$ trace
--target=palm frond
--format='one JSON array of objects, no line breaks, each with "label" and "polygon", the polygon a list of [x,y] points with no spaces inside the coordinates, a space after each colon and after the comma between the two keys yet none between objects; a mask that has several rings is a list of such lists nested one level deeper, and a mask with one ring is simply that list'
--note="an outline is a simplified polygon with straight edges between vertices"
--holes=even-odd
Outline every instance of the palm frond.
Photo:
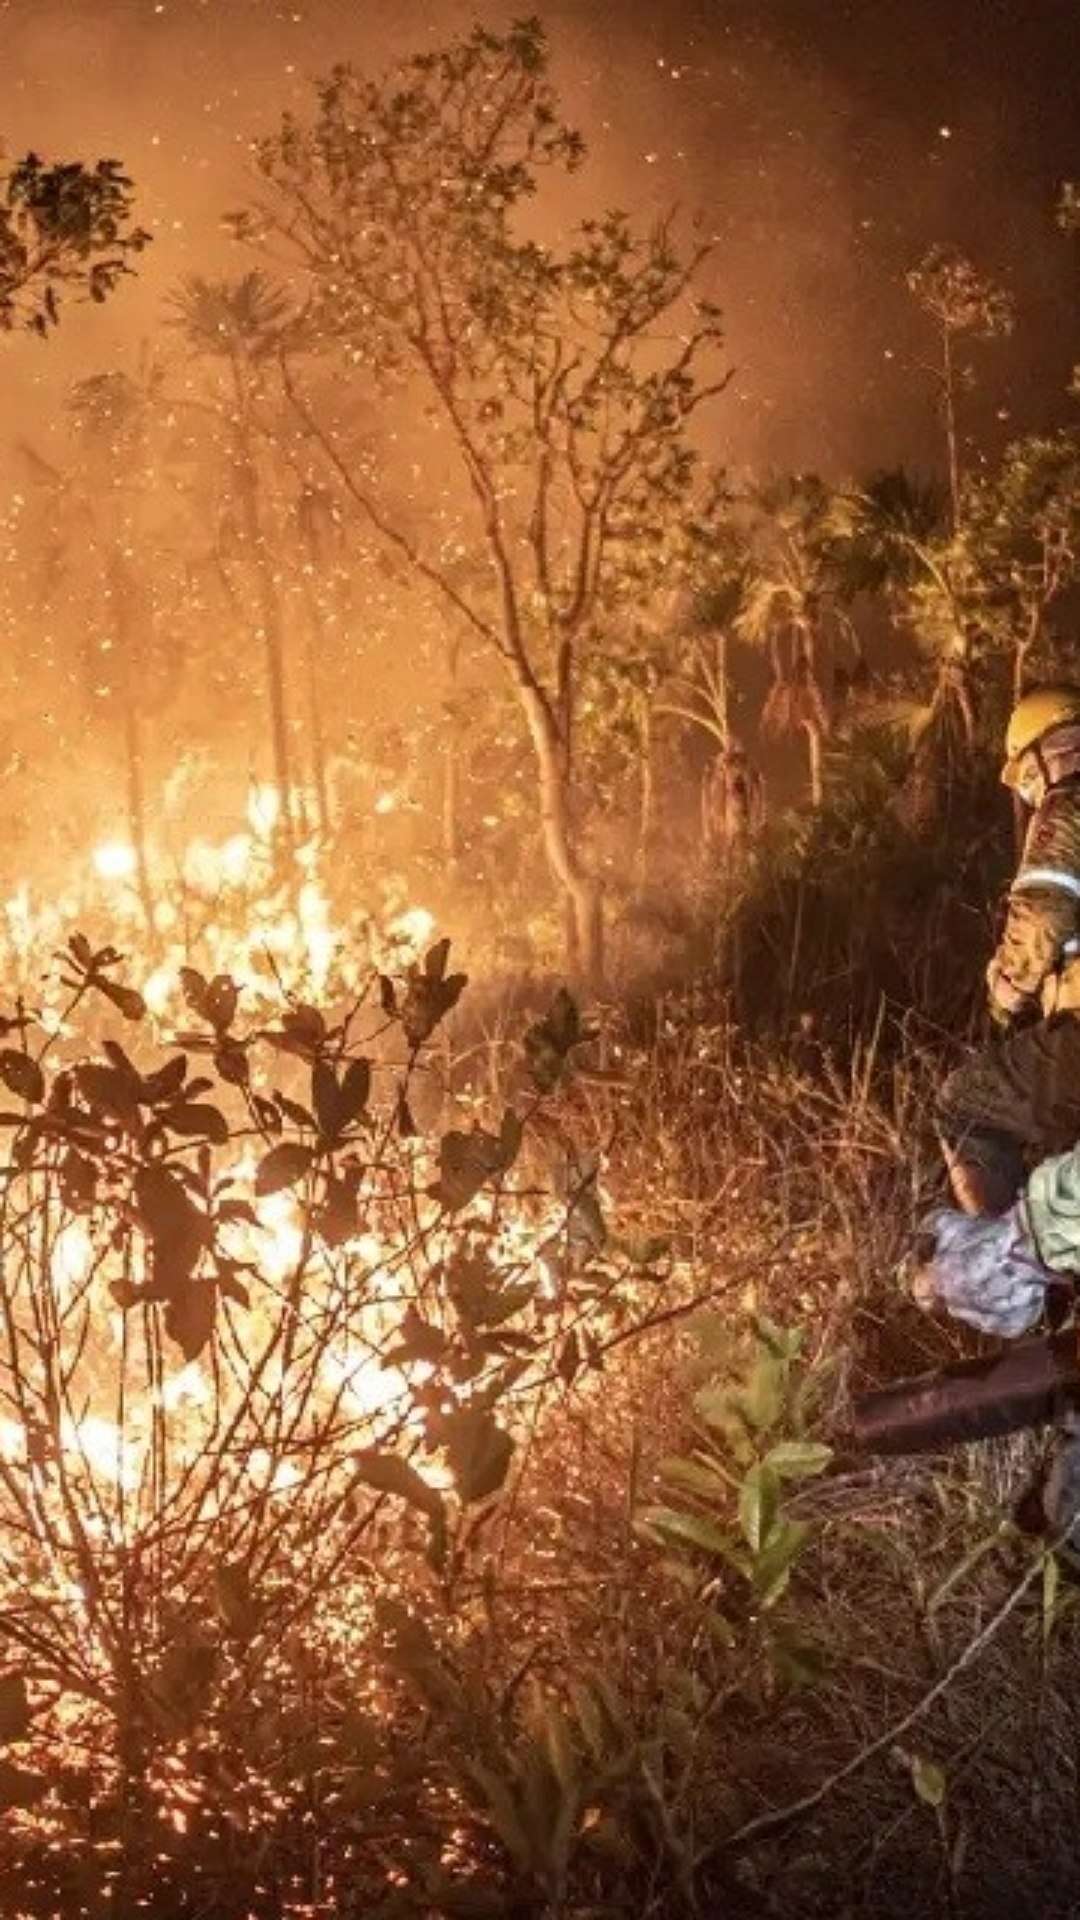
[{"label": "palm frond", "polygon": [[288,345],[298,317],[288,293],[257,269],[234,279],[211,280],[199,275],[187,276],[169,302],[173,325],[196,352],[228,358],[238,355],[254,363],[274,357]]}]

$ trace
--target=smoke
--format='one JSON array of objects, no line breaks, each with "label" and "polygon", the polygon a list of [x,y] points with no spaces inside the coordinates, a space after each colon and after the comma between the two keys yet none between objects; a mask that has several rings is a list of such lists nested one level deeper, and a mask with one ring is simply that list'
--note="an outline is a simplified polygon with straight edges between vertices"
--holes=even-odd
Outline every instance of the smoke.
[{"label": "smoke", "polygon": [[[1047,23],[986,35],[984,5],[953,8],[946,22],[928,0],[901,9],[895,0],[855,12],[781,0],[732,8],[722,21],[703,1],[609,9],[594,0],[562,0],[545,12],[567,114],[585,129],[592,159],[581,184],[551,216],[557,226],[588,201],[625,206],[649,218],[677,205],[716,239],[710,291],[726,312],[734,381],[717,421],[718,455],[735,464],[812,466],[832,472],[899,459],[931,461],[937,445],[926,381],[910,364],[920,356],[919,326],[903,288],[903,271],[936,239],[954,239],[1015,284],[1022,313],[1016,343],[987,359],[981,425],[1007,432],[1025,408],[1052,412],[1071,363],[1071,258],[1051,224],[1053,182],[1067,167],[1075,113],[1064,54]],[[104,310],[71,316],[54,341],[3,343],[6,427],[46,438],[55,434],[70,380],[127,361],[160,326],[167,291],[185,272],[223,272],[246,265],[220,229],[220,214],[243,199],[250,177],[250,143],[287,109],[305,111],[313,78],[341,58],[376,67],[471,23],[472,0],[369,0],[363,9],[335,0],[12,0],[0,13],[5,84],[0,132],[10,153],[33,146],[55,155],[118,154],[137,181],[140,217],[156,238],[137,275]],[[514,7],[482,9],[496,23]]]}]

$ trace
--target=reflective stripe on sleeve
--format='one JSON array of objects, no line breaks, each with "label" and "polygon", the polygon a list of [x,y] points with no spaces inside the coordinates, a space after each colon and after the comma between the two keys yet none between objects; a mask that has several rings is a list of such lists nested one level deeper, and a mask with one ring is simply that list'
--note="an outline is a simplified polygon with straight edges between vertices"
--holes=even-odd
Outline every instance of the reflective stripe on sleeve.
[{"label": "reflective stripe on sleeve", "polygon": [[1035,867],[1023,871],[1013,883],[1010,892],[1014,894],[1022,891],[1043,888],[1054,888],[1063,891],[1080,901],[1080,877],[1068,871],[1045,867]]}]

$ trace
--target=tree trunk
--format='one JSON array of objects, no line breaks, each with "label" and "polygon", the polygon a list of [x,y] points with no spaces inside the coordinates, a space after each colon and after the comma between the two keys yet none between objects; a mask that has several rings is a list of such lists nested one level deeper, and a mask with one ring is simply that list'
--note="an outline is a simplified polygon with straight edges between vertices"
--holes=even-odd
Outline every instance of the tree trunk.
[{"label": "tree trunk", "polygon": [[453,874],[456,870],[460,854],[460,765],[458,748],[460,643],[455,636],[449,644],[447,655],[449,694],[447,705],[447,727],[444,750],[442,800],[442,832],[443,852],[448,871]]},{"label": "tree trunk", "polygon": [[824,800],[824,782],[823,777],[824,743],[822,731],[817,722],[809,721],[804,724],[807,741],[811,802],[812,808],[816,811],[822,808]]},{"label": "tree trunk", "polygon": [[715,633],[715,651],[713,676],[715,716],[722,747],[726,750],[730,743],[730,687],[728,653],[728,633],[726,628],[720,626]]},{"label": "tree trunk", "polygon": [[649,884],[651,846],[655,821],[655,747],[652,702],[650,695],[646,692],[641,695],[639,705],[639,749],[640,773],[637,863],[637,885],[639,893],[644,894]]},{"label": "tree trunk", "polygon": [[324,841],[328,839],[331,827],[326,762],[326,747],[319,679],[319,665],[325,641],[325,629],[322,612],[313,580],[305,575],[304,589],[307,613],[305,655],[312,776],[319,833]]},{"label": "tree trunk", "polygon": [[955,381],[952,357],[951,333],[948,326],[943,326],[942,334],[943,342],[942,400],[947,450],[952,528],[954,534],[958,531],[960,518],[960,475],[955,400]]},{"label": "tree trunk", "polygon": [[279,598],[263,534],[259,496],[259,483],[248,415],[248,400],[242,371],[234,365],[236,409],[234,462],[245,544],[255,584],[259,621],[258,632],[263,644],[271,727],[272,760],[280,807],[274,835],[288,853],[294,846],[293,793],[284,668],[285,647]]},{"label": "tree trunk", "polygon": [[568,928],[573,945],[568,956],[572,970],[590,990],[599,990],[604,982],[603,896],[601,886],[581,861],[575,842],[566,772],[565,745],[551,706],[533,682],[520,672],[515,674],[515,685],[536,757],[543,843],[549,869],[566,897]]},{"label": "tree trunk", "polygon": [[141,721],[131,690],[126,687],[123,701],[124,713],[125,754],[127,770],[127,802],[129,831],[136,862],[136,874],[140,903],[149,938],[152,944],[156,939],[153,895],[148,855],[145,795],[145,768]]},{"label": "tree trunk", "polygon": [[[574,834],[575,814],[573,791],[574,762],[573,701],[573,646],[569,638],[564,638],[558,650],[556,706],[558,731],[561,744],[559,755],[567,837],[572,839]],[[587,972],[586,950],[578,909],[572,892],[567,891],[564,900],[564,947],[567,972],[573,979]]]},{"label": "tree trunk", "polygon": [[149,942],[155,942],[154,901],[148,849],[144,744],[142,724],[138,705],[135,663],[135,613],[131,575],[118,546],[113,547],[107,560],[107,575],[115,638],[120,669],[119,684],[124,745],[127,828],[135,860],[137,892]]},{"label": "tree trunk", "polygon": [[292,846],[293,826],[292,778],[284,677],[284,647],[279,603],[263,539],[255,478],[248,463],[244,460],[239,477],[239,488],[245,535],[257,591],[259,619],[259,636],[263,642],[271,725],[272,764],[280,805],[278,830],[286,849]]}]

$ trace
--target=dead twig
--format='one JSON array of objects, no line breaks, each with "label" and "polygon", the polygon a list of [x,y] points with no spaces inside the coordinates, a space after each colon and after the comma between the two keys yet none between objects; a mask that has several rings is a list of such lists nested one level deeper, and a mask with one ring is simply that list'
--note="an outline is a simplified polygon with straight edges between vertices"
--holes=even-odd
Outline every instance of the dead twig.
[{"label": "dead twig", "polygon": [[906,1713],[811,1791],[788,1805],[754,1817],[698,1856],[699,1867],[715,1856],[726,1854],[781,1831],[822,1804],[829,1795],[903,1738],[947,1692],[959,1675],[973,1664],[997,1635],[1043,1572],[1047,1558],[1062,1546],[1072,1530],[1071,1525],[1060,1532],[1033,1561],[999,1608],[934,1684]]}]

